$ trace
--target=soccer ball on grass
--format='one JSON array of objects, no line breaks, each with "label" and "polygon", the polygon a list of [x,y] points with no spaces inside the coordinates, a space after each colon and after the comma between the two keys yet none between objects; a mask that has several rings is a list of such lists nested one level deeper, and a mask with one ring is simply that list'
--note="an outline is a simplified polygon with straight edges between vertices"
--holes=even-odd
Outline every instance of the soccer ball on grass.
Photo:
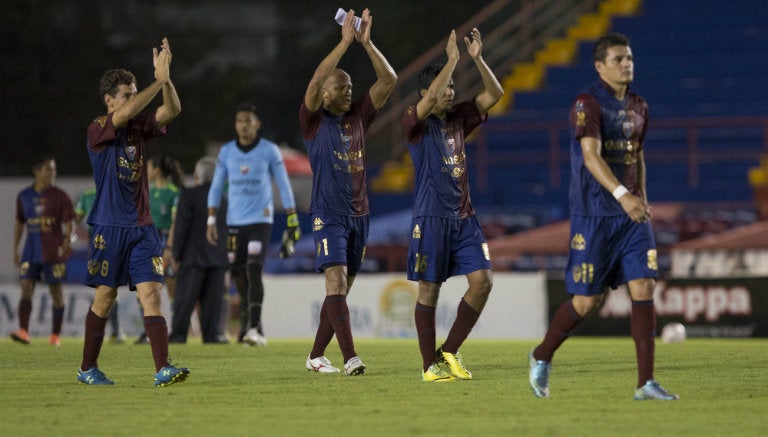
[{"label": "soccer ball on grass", "polygon": [[669,323],[664,326],[661,332],[661,338],[663,342],[668,344],[679,343],[685,340],[687,336],[686,329],[684,325],[680,323],[674,322],[673,323]]}]

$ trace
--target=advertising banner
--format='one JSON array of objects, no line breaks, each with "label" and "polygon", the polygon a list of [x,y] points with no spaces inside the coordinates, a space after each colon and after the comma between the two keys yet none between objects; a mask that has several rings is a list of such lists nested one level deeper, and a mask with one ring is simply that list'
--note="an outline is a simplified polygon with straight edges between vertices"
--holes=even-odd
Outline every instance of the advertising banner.
[{"label": "advertising banner", "polygon": [[[768,277],[747,277],[749,278],[691,279],[673,279],[657,281],[654,296],[659,332],[666,323],[677,322],[685,324],[688,337],[768,337]],[[626,286],[622,286],[607,293],[602,306],[577,327],[574,334],[579,335],[592,335],[623,336],[630,335],[630,324],[631,300]],[[549,313],[550,320],[559,305],[570,297],[565,293],[565,282],[561,279],[548,279]]]}]

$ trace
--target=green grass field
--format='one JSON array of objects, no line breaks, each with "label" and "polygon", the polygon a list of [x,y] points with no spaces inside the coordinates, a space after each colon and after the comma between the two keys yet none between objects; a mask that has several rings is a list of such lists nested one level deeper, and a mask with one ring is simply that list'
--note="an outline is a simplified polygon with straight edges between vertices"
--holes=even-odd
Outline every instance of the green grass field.
[{"label": "green grass field", "polygon": [[[306,372],[303,364],[311,345],[311,340],[271,341],[267,348],[249,348],[238,345],[201,345],[196,337],[187,345],[171,345],[171,358],[192,370],[186,383],[165,388],[155,388],[152,383],[153,368],[148,345],[104,345],[99,365],[117,385],[108,388],[78,385],[74,376],[81,357],[82,339],[64,339],[61,348],[50,347],[42,337],[28,347],[0,339],[0,436],[312,436],[552,436],[768,436],[768,375],[768,341],[755,339],[735,340],[692,339],[678,345],[657,344],[656,377],[664,387],[682,396],[680,402],[636,401],[632,399],[636,376],[633,345],[630,338],[574,338],[565,343],[554,360],[550,399],[536,399],[530,392],[527,380],[527,354],[534,342],[469,340],[462,348],[465,364],[474,374],[474,380],[440,384],[420,382],[420,360],[416,340],[358,340],[356,349],[370,370],[365,376],[323,375]],[[335,341],[329,348],[328,356],[337,366],[341,360]]]}]

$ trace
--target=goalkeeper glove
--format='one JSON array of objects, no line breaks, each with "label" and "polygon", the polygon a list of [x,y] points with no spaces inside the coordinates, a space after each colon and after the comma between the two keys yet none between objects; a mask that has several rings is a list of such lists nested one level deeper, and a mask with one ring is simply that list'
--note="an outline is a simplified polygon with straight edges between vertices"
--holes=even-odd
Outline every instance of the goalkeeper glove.
[{"label": "goalkeeper glove", "polygon": [[295,254],[295,242],[298,241],[301,236],[301,231],[299,225],[297,212],[292,214],[288,215],[286,228],[283,233],[282,238],[282,242],[279,254],[280,258],[288,258]]}]

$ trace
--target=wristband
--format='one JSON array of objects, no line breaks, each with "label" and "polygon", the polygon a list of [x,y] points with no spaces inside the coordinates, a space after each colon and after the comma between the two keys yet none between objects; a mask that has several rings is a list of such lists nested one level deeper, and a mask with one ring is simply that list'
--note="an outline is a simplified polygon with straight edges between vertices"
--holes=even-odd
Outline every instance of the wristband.
[{"label": "wristband", "polygon": [[623,196],[629,192],[627,188],[623,185],[619,185],[616,189],[613,190],[612,194],[613,196],[617,201]]},{"label": "wristband", "polygon": [[287,216],[287,226],[290,227],[298,227],[299,225],[298,217],[297,213],[293,213]]},{"label": "wristband", "polygon": [[211,226],[216,225],[216,216],[213,215],[209,215],[207,219],[207,226]]}]

